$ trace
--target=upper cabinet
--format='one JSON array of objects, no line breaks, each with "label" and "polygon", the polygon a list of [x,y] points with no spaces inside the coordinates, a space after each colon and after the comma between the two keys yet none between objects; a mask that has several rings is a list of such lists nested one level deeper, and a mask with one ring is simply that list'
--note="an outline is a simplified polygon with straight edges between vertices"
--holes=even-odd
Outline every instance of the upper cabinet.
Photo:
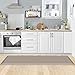
[{"label": "upper cabinet", "polygon": [[67,0],[67,18],[69,21],[73,18],[75,18],[75,0]]},{"label": "upper cabinet", "polygon": [[67,14],[68,24],[70,25],[70,29],[73,31],[75,31],[75,20],[74,22],[75,18],[75,0],[67,0]]},{"label": "upper cabinet", "polygon": [[51,19],[54,18],[52,19],[57,19],[62,18],[62,0],[42,0],[42,18],[45,18],[49,19],[47,18]]},{"label": "upper cabinet", "polygon": [[67,19],[70,21],[73,16],[73,0],[67,0]]}]

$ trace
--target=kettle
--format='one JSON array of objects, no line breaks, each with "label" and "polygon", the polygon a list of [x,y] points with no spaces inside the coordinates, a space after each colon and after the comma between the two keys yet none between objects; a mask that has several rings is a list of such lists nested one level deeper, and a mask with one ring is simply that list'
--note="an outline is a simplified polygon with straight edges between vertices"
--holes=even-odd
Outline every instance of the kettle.
[{"label": "kettle", "polygon": [[7,24],[3,22],[0,23],[3,27],[4,25],[4,29],[7,30]]}]

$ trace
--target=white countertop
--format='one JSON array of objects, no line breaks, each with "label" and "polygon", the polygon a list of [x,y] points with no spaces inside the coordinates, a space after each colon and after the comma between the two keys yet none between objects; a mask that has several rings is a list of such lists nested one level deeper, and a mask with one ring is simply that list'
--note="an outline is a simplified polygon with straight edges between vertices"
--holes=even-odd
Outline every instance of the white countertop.
[{"label": "white countertop", "polygon": [[9,32],[13,31],[18,32],[16,31],[20,32],[18,31],[23,32],[72,32],[72,30],[58,30],[52,29],[50,30],[0,30],[0,32]]}]

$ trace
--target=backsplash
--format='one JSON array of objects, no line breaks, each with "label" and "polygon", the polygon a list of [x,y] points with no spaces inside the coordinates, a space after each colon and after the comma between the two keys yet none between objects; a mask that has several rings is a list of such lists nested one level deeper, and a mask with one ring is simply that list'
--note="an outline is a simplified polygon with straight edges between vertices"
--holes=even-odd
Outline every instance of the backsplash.
[{"label": "backsplash", "polygon": [[48,19],[36,18],[37,19],[33,18],[32,19],[30,18],[25,18],[25,22],[24,26],[25,24],[24,28],[26,26],[26,22],[29,22],[30,27],[31,26],[35,26],[33,27],[37,26],[37,24],[41,22],[45,24],[48,28],[53,28],[57,25],[60,26],[62,24],[60,19],[56,20],[58,19],[52,19],[54,20]]}]

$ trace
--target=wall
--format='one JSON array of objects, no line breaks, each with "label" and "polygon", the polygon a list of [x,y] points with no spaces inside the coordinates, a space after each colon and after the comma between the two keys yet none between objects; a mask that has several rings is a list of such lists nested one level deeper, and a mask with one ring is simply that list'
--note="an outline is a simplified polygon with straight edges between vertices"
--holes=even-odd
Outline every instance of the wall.
[{"label": "wall", "polygon": [[[39,18],[41,19],[25,19],[25,23],[27,20],[31,22],[31,24],[36,25],[37,25],[38,22],[41,21],[39,22],[44,22],[49,28],[50,26],[50,28],[55,26],[56,25],[61,25],[62,24],[60,19],[52,19],[54,20],[50,19],[45,19]],[[21,0],[19,1],[22,6],[24,6],[24,8],[25,10],[29,8],[30,6],[35,5],[40,5],[41,7],[41,4],[42,0]],[[9,11],[6,9],[7,5],[8,5],[17,1],[18,0],[0,0],[0,10],[1,10],[6,13]],[[65,19],[66,19],[67,15],[67,0],[62,0],[62,18]]]},{"label": "wall", "polygon": [[16,3],[18,1],[16,0],[0,0],[0,10],[4,12],[5,13],[7,13],[7,11],[6,7],[12,3]]},{"label": "wall", "polygon": [[[27,20],[31,22],[31,24],[36,25],[37,25],[38,22],[44,22],[45,24],[46,25],[50,28],[52,28],[56,25],[61,25],[62,24],[60,19],[43,19],[39,18],[41,19],[25,19],[25,23]],[[25,7],[25,10],[29,8],[30,6],[35,5],[40,5],[41,7],[42,0],[20,0],[20,4]],[[62,0],[62,18],[65,19],[67,18],[67,0]]]}]

